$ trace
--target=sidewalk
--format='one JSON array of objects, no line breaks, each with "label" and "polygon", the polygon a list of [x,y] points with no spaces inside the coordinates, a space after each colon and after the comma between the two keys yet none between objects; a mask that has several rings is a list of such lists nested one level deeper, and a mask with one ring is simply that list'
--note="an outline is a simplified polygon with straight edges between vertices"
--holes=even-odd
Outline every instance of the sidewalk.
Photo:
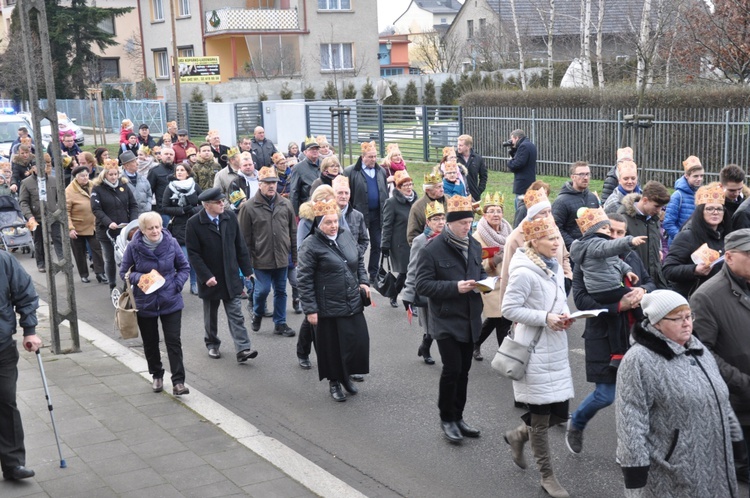
[{"label": "sidewalk", "polygon": [[[81,321],[81,354],[53,355],[45,346],[42,355],[66,468],[61,468],[36,356],[22,350],[19,365],[18,402],[24,424],[28,467],[36,471],[36,477],[22,481],[0,481],[0,494],[3,498],[20,497],[110,496],[127,497],[172,497],[247,496],[268,497],[363,496],[355,490],[271,438],[265,436],[254,427],[195,390],[180,400],[167,393],[172,385],[165,381],[165,393],[152,393],[145,359]],[[50,342],[47,303],[40,307],[38,332],[47,346]]]}]

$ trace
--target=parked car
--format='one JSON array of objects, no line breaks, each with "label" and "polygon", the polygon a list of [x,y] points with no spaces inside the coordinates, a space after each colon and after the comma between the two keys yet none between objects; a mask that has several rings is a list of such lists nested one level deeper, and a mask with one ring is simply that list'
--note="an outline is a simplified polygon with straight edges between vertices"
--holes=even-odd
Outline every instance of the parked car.
[{"label": "parked car", "polygon": [[29,123],[23,116],[15,114],[0,114],[0,155],[7,159],[10,157],[10,151],[12,143],[18,138],[18,128],[25,125],[31,132],[31,127]]},{"label": "parked car", "polygon": [[[64,113],[58,112],[58,125],[60,131],[71,130],[75,132],[75,141],[80,146],[84,146],[84,133],[80,126],[75,123],[75,119],[71,119]],[[44,119],[41,126],[43,141],[46,144],[52,141],[52,137],[50,124],[48,120]],[[29,123],[32,119],[30,113],[21,113]],[[55,137],[56,141],[59,137]]]}]

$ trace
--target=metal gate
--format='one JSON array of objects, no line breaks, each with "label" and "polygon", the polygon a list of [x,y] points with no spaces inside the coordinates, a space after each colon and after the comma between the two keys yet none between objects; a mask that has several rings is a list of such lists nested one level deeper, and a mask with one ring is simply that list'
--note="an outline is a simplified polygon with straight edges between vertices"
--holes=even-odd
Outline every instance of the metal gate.
[{"label": "metal gate", "polygon": [[264,125],[262,109],[262,102],[252,102],[248,103],[238,103],[234,105],[235,113],[236,127],[238,136],[236,138],[238,143],[242,137],[252,137],[255,127]]},{"label": "metal gate", "polygon": [[111,114],[115,119],[111,124],[112,129],[117,130],[120,126],[123,119],[130,119],[134,124],[136,134],[138,128],[141,124],[145,124],[149,126],[150,133],[155,136],[166,132],[166,104],[162,101],[127,101],[109,101],[114,108]]},{"label": "metal gate", "polygon": [[167,121],[178,121],[178,128],[184,127],[188,130],[189,136],[193,142],[199,141],[203,141],[209,130],[208,112],[206,103],[201,102],[197,103],[182,103],[183,117],[183,122],[179,122],[177,115],[177,104],[169,101],[166,105],[166,113]]}]

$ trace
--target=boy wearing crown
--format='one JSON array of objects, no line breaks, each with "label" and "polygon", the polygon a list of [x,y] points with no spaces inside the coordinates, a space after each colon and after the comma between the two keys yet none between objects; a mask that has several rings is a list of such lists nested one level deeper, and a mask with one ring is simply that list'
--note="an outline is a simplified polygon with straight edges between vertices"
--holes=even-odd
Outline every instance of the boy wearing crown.
[{"label": "boy wearing crown", "polygon": [[424,178],[423,187],[425,194],[412,205],[407,226],[407,242],[411,247],[414,239],[424,231],[426,225],[425,210],[427,204],[432,203],[436,201],[442,203],[444,211],[446,206],[446,198],[444,194],[442,179],[440,175],[435,173],[425,174]]},{"label": "boy wearing crown", "polygon": [[454,196],[447,201],[446,225],[442,233],[425,246],[418,262],[416,278],[416,293],[429,299],[428,309],[431,335],[437,342],[443,365],[440,379],[438,404],[442,429],[447,439],[452,443],[461,442],[464,437],[479,437],[480,431],[464,421],[463,414],[467,394],[468,374],[471,367],[474,344],[480,337],[483,303],[480,294],[473,292],[479,280],[486,278],[486,273],[481,263],[481,245],[469,235],[474,215],[471,197]]}]

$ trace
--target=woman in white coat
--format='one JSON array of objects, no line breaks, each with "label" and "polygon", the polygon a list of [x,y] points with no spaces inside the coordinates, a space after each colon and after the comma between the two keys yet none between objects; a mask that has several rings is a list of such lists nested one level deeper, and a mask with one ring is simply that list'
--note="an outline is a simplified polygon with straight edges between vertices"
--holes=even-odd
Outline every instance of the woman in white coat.
[{"label": "woman in white coat", "polygon": [[514,462],[521,468],[527,468],[523,453],[525,441],[530,441],[533,454],[542,475],[541,484],[545,491],[554,497],[569,497],[568,493],[559,483],[553,473],[550,460],[547,428],[567,420],[569,411],[568,402],[574,395],[573,383],[568,358],[568,348],[566,330],[571,324],[565,291],[563,270],[558,263],[556,255],[562,241],[554,219],[550,217],[524,221],[523,226],[525,245],[518,249],[510,264],[509,280],[502,304],[503,316],[516,323],[514,339],[523,344],[530,344],[541,328],[540,338],[530,358],[525,377],[513,383],[515,400],[528,404],[529,411],[521,417],[525,423],[505,434],[505,439],[511,446]]}]

